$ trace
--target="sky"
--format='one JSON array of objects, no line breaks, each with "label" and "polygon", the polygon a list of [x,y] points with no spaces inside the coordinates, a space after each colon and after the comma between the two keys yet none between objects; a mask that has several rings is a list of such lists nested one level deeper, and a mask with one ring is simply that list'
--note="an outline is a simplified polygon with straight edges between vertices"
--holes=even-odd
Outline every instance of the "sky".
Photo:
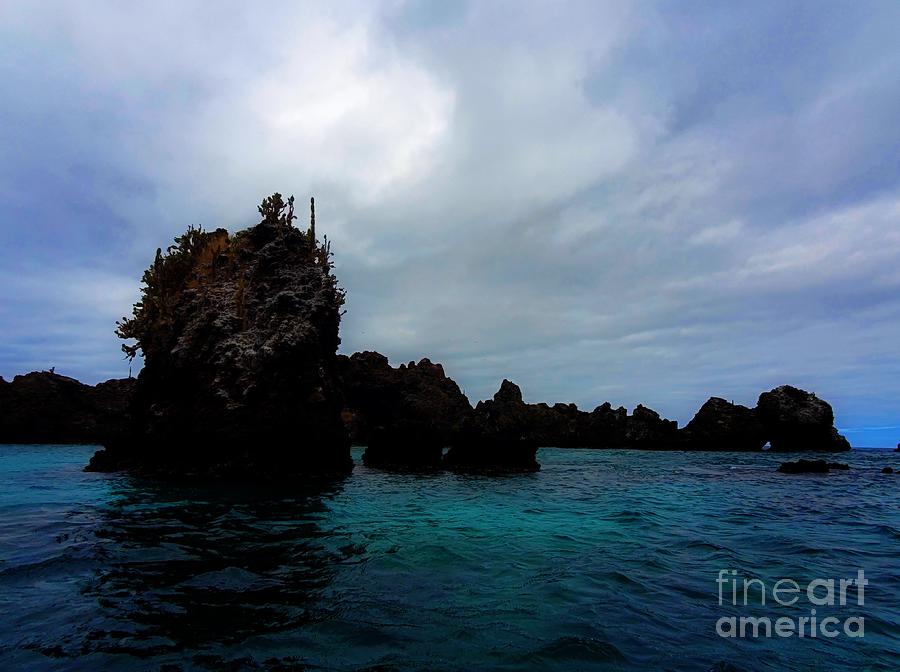
[{"label": "sky", "polygon": [[158,248],[192,224],[235,231],[258,222],[256,204],[274,191],[317,200],[317,231],[331,239],[338,278],[347,292],[341,351],[379,350],[395,364],[424,357],[440,362],[473,402],[492,395],[504,377],[519,383],[527,401],[574,402],[588,410],[605,401],[632,408],[640,402],[684,424],[710,395],[753,406],[760,392],[788,382],[832,402],[841,428],[854,446],[894,446],[900,439],[900,5],[894,0],[790,2],[420,2],[57,2],[2,0],[0,4],[0,376],[50,368],[89,383],[129,374],[113,329],[137,298],[140,277]]}]

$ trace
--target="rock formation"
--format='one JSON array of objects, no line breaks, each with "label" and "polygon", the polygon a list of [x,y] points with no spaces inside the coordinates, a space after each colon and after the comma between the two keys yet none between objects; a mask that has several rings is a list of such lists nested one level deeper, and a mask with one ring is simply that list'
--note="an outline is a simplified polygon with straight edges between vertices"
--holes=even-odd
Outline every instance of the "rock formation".
[{"label": "rock formation", "polygon": [[428,358],[394,368],[375,351],[336,356],[343,294],[332,272],[329,246],[316,240],[313,214],[308,232],[294,228],[293,201],[275,193],[259,206],[262,222],[233,236],[223,229],[207,232],[192,227],[164,252],[160,249],[143,278],[142,299],[118,327],[128,357],[143,353],[145,365],[136,382],[110,381],[93,388],[51,373],[22,375],[9,384],[0,379],[0,441],[102,441],[107,448],[93,456],[91,470],[127,469],[160,475],[281,477],[312,471],[349,470],[349,439],[368,446],[363,458],[369,466],[538,469],[534,454],[538,446],[664,450],[758,451],[769,441],[773,451],[843,451],[851,447],[835,428],[832,406],[810,393],[786,385],[762,394],[754,410],[711,397],[684,428],[639,404],[631,414],[606,402],[588,413],[571,404],[526,404],[517,385],[505,379],[494,397],[472,408],[459,386]]},{"label": "rock formation", "polygon": [[338,370],[344,397],[344,415],[353,443],[368,446],[362,458],[368,466],[403,466],[416,467],[440,465],[444,447],[449,445],[455,432],[472,412],[469,402],[456,383],[446,376],[441,365],[426,359],[392,368],[386,357],[376,352],[364,352],[338,358]]},{"label": "rock formation", "polygon": [[372,466],[438,466],[443,446],[452,445],[444,460],[447,465],[477,464],[479,454],[485,462],[506,461],[511,450],[528,456],[511,460],[519,468],[532,463],[534,447],[625,448],[659,450],[760,451],[769,440],[775,450],[835,451],[849,449],[849,444],[834,430],[831,406],[808,392],[785,386],[762,395],[760,407],[751,409],[716,397],[710,398],[683,430],[645,406],[638,405],[630,416],[624,408],[614,408],[607,402],[586,413],[573,404],[526,404],[517,385],[505,379],[493,400],[480,402],[473,411],[457,385],[445,375],[442,367],[427,360],[394,369],[381,354],[367,352],[340,359],[346,401],[345,418],[356,441],[370,446],[363,459]]},{"label": "rock formation", "polygon": [[136,343],[122,347],[131,356],[142,350],[145,364],[138,378],[132,409],[134,417],[127,431],[93,458],[89,468],[99,470],[126,469],[167,476],[285,477],[300,473],[350,469],[349,444],[341,419],[341,397],[336,374],[336,352],[343,294],[333,274],[328,244],[320,244],[312,233],[294,228],[293,202],[275,194],[260,205],[261,223],[232,236],[222,228],[211,232],[190,228],[165,253],[157,249],[155,261],[143,276],[142,300],[135,305],[133,317],[121,320],[117,334]]},{"label": "rock formation", "polygon": [[691,421],[680,431],[678,436],[679,446],[687,450],[733,451],[760,451],[767,441],[766,432],[754,409],[731,403],[719,397],[711,397],[700,409]]},{"label": "rock formation", "polygon": [[535,458],[538,445],[530,434],[531,428],[528,406],[524,402],[519,387],[505,379],[491,401],[480,401],[453,438],[453,442],[445,458],[445,465],[452,469],[463,470],[491,470],[499,468],[506,470],[537,471],[540,467]]},{"label": "rock formation", "polygon": [[837,430],[833,425],[834,419],[833,411],[830,405],[813,394],[787,384],[760,395],[757,406],[757,415],[765,430],[766,436],[771,444],[771,450],[780,452],[801,451],[839,452],[849,450],[851,445]]},{"label": "rock formation", "polygon": [[135,381],[131,379],[110,380],[95,386],[85,385],[74,379],[49,372],[34,372],[17,376],[10,383],[0,378],[0,443],[63,443],[100,444],[121,433],[128,421],[128,405]]}]

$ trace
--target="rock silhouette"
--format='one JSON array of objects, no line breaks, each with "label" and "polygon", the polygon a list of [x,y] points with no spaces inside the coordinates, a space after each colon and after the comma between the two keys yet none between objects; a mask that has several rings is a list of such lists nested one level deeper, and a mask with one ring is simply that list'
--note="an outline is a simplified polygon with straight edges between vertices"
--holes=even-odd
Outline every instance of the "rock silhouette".
[{"label": "rock silhouette", "polygon": [[297,473],[350,470],[349,442],[367,445],[363,460],[372,467],[537,470],[536,447],[621,448],[656,450],[759,451],[769,442],[773,451],[844,451],[851,446],[835,429],[832,406],[811,393],[786,385],[762,394],[753,410],[712,396],[683,429],[641,404],[631,414],[606,402],[587,412],[572,404],[525,403],[520,387],[505,378],[493,398],[473,406],[441,365],[426,359],[394,367],[377,351],[337,356],[343,294],[333,273],[329,245],[316,240],[314,202],[308,231],[294,227],[294,201],[275,194],[261,202],[259,224],[232,235],[222,228],[209,232],[191,227],[164,252],[158,249],[153,263],[144,274],[141,300],[117,326],[128,357],[143,353],[144,365],[137,381],[109,381],[93,388],[51,373],[32,373],[0,384],[0,442],[102,442],[106,447],[91,459],[90,470],[124,469],[161,476],[287,477]]},{"label": "rock silhouette", "polygon": [[833,411],[830,405],[813,394],[788,385],[783,385],[760,395],[757,406],[757,415],[763,425],[772,450],[781,452],[794,451],[817,451],[838,452],[850,449],[850,444],[837,430],[833,425],[834,419]]},{"label": "rock silhouette", "polygon": [[679,443],[687,450],[738,451],[760,451],[767,441],[766,431],[759,419],[756,410],[732,403],[718,397],[712,397],[704,403],[692,420],[679,433]]},{"label": "rock silhouette", "polygon": [[91,387],[74,379],[51,372],[33,372],[17,376],[9,383],[0,378],[0,443],[68,443],[99,444],[121,433],[128,422],[128,403],[135,383],[134,379],[110,380]]},{"label": "rock silhouette", "polygon": [[454,433],[472,412],[469,402],[456,383],[445,375],[443,367],[425,359],[391,368],[387,358],[376,352],[363,352],[338,357],[338,369],[344,397],[344,418],[354,444],[368,446],[362,458],[368,466],[440,466],[444,447],[450,444]]},{"label": "rock silhouette", "polygon": [[132,316],[120,322],[118,334],[137,342],[123,347],[130,356],[142,350],[145,364],[138,378],[132,405],[132,422],[125,433],[92,458],[90,468],[98,470],[123,469],[168,476],[284,478],[296,473],[350,470],[349,442],[341,420],[341,396],[336,373],[336,352],[343,294],[333,274],[328,247],[294,226],[293,202],[275,194],[260,205],[261,223],[231,236],[223,229],[207,232],[191,228],[164,253],[158,249],[153,265],[144,273],[143,295]]},{"label": "rock silhouette", "polygon": [[540,467],[535,458],[538,444],[530,434],[531,429],[528,406],[524,403],[520,389],[505,378],[492,400],[480,401],[453,438],[453,442],[445,458],[445,465],[452,469],[465,470],[489,470],[500,468],[527,471],[537,471]]}]

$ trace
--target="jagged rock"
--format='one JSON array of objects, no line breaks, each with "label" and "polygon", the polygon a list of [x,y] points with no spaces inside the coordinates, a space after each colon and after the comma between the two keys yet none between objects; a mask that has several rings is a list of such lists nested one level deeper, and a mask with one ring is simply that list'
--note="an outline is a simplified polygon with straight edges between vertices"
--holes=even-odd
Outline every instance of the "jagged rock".
[{"label": "jagged rock", "polygon": [[0,443],[66,443],[99,444],[120,433],[128,421],[128,406],[135,381],[131,379],[111,380],[93,386],[85,385],[74,379],[49,372],[34,372],[17,376],[10,383],[0,378]]},{"label": "jagged rock", "polygon": [[850,444],[833,426],[834,418],[833,411],[830,405],[813,394],[791,386],[785,385],[760,395],[757,407],[757,416],[762,423],[771,445],[771,450],[779,452],[798,451],[811,451],[834,452],[850,450]]},{"label": "jagged rock", "polygon": [[367,466],[415,467],[440,465],[444,447],[448,445],[454,432],[472,412],[470,404],[455,382],[444,374],[443,367],[426,359],[392,368],[386,357],[376,352],[363,352],[338,357],[338,369],[344,396],[344,417],[354,443],[368,446],[362,458]]},{"label": "jagged rock", "polygon": [[661,418],[657,412],[639,404],[628,419],[626,438],[627,446],[642,449],[657,449],[671,447],[676,438],[677,428],[677,422]]},{"label": "jagged rock", "polygon": [[628,431],[629,419],[627,411],[624,407],[613,408],[609,402],[605,402],[587,415],[584,421],[584,427],[582,441],[583,446],[599,448],[617,448],[628,447]]},{"label": "jagged rock", "polygon": [[794,462],[788,462],[782,463],[777,470],[782,473],[792,474],[811,473],[827,473],[831,470],[850,470],[849,465],[843,463],[829,462],[822,460],[809,460],[801,459]]},{"label": "jagged rock", "polygon": [[528,407],[523,401],[520,387],[504,378],[498,391],[491,400],[479,402],[474,411],[455,434],[452,444],[444,459],[445,465],[452,469],[463,470],[493,470],[538,471],[540,467],[535,458],[538,445],[528,434],[530,429]]},{"label": "jagged rock", "polygon": [[767,441],[765,429],[759,420],[755,410],[744,406],[731,403],[719,397],[712,397],[703,404],[694,417],[678,434],[679,447],[688,450],[731,451],[760,451]]},{"label": "jagged rock", "polygon": [[143,351],[144,363],[135,391],[132,425],[93,459],[89,468],[103,470],[123,468],[162,476],[185,477],[283,478],[306,472],[346,471],[352,468],[348,438],[341,419],[341,396],[336,377],[336,352],[343,295],[331,271],[328,248],[293,226],[293,199],[285,203],[277,193],[260,205],[261,224],[231,236],[223,228],[209,233],[191,228],[164,254],[158,249],[155,262],[145,274],[142,301],[135,306],[134,317],[121,321],[118,335],[138,341],[125,352]]}]

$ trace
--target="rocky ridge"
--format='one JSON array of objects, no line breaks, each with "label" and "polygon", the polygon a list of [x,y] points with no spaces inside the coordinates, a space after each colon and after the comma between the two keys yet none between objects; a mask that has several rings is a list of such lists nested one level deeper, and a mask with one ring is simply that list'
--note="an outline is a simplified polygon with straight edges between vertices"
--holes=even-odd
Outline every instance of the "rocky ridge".
[{"label": "rocky ridge", "polygon": [[10,383],[0,378],[0,443],[42,443],[101,444],[120,434],[129,422],[129,401],[135,385],[135,379],[110,380],[93,386],[85,385],[72,378],[45,371],[16,376]]}]

